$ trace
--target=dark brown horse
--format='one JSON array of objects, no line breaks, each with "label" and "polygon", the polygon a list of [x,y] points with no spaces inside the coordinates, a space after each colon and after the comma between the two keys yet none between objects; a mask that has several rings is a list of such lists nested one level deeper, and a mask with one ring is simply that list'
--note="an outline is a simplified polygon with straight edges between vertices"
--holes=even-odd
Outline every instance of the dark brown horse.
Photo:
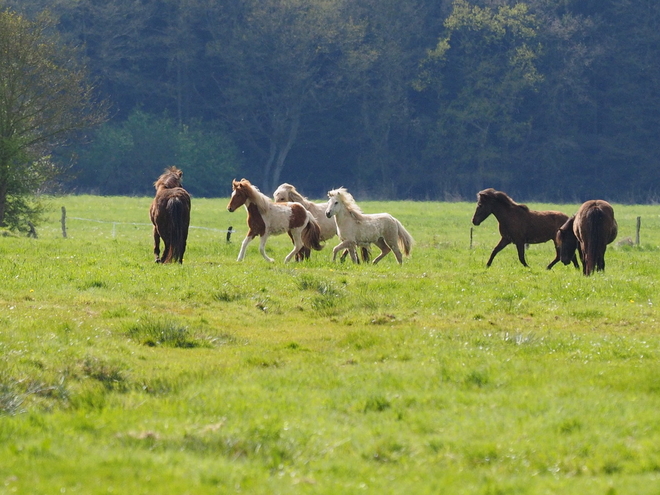
[{"label": "dark brown horse", "polygon": [[[489,188],[478,192],[477,197],[477,206],[472,220],[473,224],[478,226],[492,213],[499,222],[500,240],[493,250],[487,263],[487,267],[490,267],[496,254],[512,242],[517,248],[519,260],[524,266],[528,266],[525,259],[525,244],[543,243],[551,240],[555,241],[555,237],[558,230],[568,219],[568,215],[558,211],[532,211],[526,205],[516,203],[505,193]],[[546,268],[551,269],[560,259],[559,250],[555,242],[556,257]],[[573,260],[574,265],[579,268],[577,260],[574,255]]]},{"label": "dark brown horse", "polygon": [[584,203],[575,215],[566,221],[558,231],[556,237],[556,241],[559,246],[561,261],[567,265],[574,256],[577,250],[583,265],[583,274],[588,277],[595,271],[605,271],[605,261],[604,257],[607,245],[614,241],[618,232],[618,227],[612,206],[604,200],[591,200]]},{"label": "dark brown horse", "polygon": [[[153,226],[155,262],[160,263],[178,262],[182,264],[186,246],[190,219],[191,199],[187,191],[181,187],[182,171],[175,167],[168,167],[154,184],[156,194],[150,208],[150,216]],[[160,241],[161,237],[164,244],[163,258],[160,257]]]}]

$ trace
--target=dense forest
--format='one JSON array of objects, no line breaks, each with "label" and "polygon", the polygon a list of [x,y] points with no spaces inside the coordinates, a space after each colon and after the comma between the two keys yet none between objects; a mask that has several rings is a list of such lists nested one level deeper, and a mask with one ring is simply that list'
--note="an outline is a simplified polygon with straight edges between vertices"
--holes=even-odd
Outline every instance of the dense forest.
[{"label": "dense forest", "polygon": [[359,198],[472,200],[483,187],[502,189],[518,200],[577,201],[599,198],[622,202],[658,201],[660,187],[660,2],[651,0],[0,0],[0,5],[33,17],[47,8],[62,36],[79,47],[102,97],[111,103],[110,119],[53,157],[70,172],[64,186],[72,191],[105,194],[151,194],[153,181],[166,165],[182,167],[186,187],[196,196],[228,196],[231,178],[247,177],[269,195],[280,182],[290,182],[308,197],[321,198],[329,189],[345,185]]}]

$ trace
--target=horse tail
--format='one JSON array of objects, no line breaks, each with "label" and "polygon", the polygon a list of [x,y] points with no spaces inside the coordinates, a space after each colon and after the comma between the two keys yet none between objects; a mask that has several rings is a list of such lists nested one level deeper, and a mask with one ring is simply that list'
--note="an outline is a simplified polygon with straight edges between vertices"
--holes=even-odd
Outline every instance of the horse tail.
[{"label": "horse tail", "polygon": [[185,251],[189,224],[189,211],[181,198],[177,197],[173,197],[168,200],[167,206],[171,223],[170,227],[171,237],[170,247],[163,262],[167,263],[171,261],[182,263]]},{"label": "horse tail", "polygon": [[414,240],[398,219],[394,219],[397,225],[398,231],[398,242],[400,247],[405,255],[409,257],[413,244],[414,244]]},{"label": "horse tail", "polygon": [[590,275],[602,265],[602,261],[606,247],[607,242],[604,230],[605,228],[605,219],[604,212],[599,208],[592,208],[589,212],[586,219],[589,231],[587,237],[585,271],[586,275]]},{"label": "horse tail", "polygon": [[323,249],[324,245],[321,244],[321,231],[319,225],[309,211],[305,210],[307,213],[308,221],[302,232],[302,237],[303,243],[305,247],[319,251]]}]

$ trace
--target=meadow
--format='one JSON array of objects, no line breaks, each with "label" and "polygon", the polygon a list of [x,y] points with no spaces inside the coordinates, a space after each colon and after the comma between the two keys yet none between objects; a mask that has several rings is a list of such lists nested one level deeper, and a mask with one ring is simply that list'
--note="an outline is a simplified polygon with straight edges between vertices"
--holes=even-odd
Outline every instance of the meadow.
[{"label": "meadow", "polygon": [[[69,196],[49,199],[50,210],[35,239],[9,235],[0,241],[0,493],[165,494],[329,494],[346,493],[401,494],[660,494],[660,352],[658,298],[660,239],[660,205],[614,205],[620,235],[606,252],[606,271],[587,278],[571,266],[544,267],[554,258],[553,244],[531,245],[527,252],[528,269],[519,264],[514,246],[502,250],[489,270],[484,266],[499,237],[493,216],[470,232],[474,202],[359,202],[366,213],[388,211],[400,219],[417,241],[411,256],[399,267],[391,253],[377,266],[330,262],[336,239],[305,263],[282,263],[291,246],[287,236],[270,238],[266,249],[276,262],[266,263],[253,241],[242,264],[235,261],[245,230],[246,211],[226,212],[227,199],[193,199],[190,234],[184,265],[155,265],[148,211],[151,198]],[[575,212],[579,205],[529,204],[533,208]],[[62,237],[60,207],[67,210],[67,238]],[[641,243],[635,244],[636,217],[641,217]],[[227,243],[224,230],[231,225],[237,231]]]}]

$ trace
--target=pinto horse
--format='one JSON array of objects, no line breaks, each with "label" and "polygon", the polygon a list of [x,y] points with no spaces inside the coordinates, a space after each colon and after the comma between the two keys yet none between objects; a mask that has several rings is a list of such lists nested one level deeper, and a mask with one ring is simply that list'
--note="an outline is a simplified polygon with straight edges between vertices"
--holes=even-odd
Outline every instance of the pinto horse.
[{"label": "pinto horse", "polygon": [[342,187],[328,192],[329,199],[325,214],[329,218],[335,215],[338,235],[341,241],[333,250],[333,262],[338,252],[344,249],[348,249],[353,262],[357,263],[356,246],[374,243],[381,249],[381,253],[373,260],[373,264],[377,263],[392,250],[398,263],[402,264],[402,249],[405,256],[409,255],[414,241],[412,237],[398,220],[388,213],[370,214],[364,214],[346,189]]},{"label": "pinto horse", "polygon": [[[325,241],[334,237],[337,233],[337,226],[334,218],[329,218],[325,215],[326,203],[318,204],[310,201],[299,193],[293,185],[287,183],[283,183],[277,188],[273,194],[273,198],[275,202],[297,202],[303,205],[312,215],[320,227],[320,240]],[[368,262],[370,258],[369,245],[361,247],[362,258],[364,262]],[[309,248],[303,248],[296,256],[308,258],[310,253]],[[342,255],[342,261],[348,253],[346,250]]]},{"label": "pinto horse", "polygon": [[[525,244],[543,243],[553,239],[555,243],[556,257],[546,268],[551,269],[560,259],[559,249],[556,243],[555,237],[558,230],[568,219],[568,215],[558,211],[538,211],[530,210],[527,205],[515,203],[506,193],[489,188],[478,192],[477,197],[477,206],[471,222],[478,227],[491,213],[498,219],[501,239],[492,252],[486,266],[490,267],[494,258],[503,248],[512,243],[516,246],[520,262],[527,267],[525,256]],[[574,255],[572,260],[575,266],[579,268],[577,260]]]},{"label": "pinto horse", "polygon": [[565,264],[569,263],[577,250],[583,265],[583,274],[588,277],[595,271],[605,271],[605,261],[604,257],[607,245],[614,241],[618,233],[618,225],[614,217],[614,212],[612,206],[604,200],[591,200],[584,203],[575,215],[569,219],[561,226],[556,235],[556,241],[559,245],[561,261]]},{"label": "pinto horse", "polygon": [[275,203],[262,193],[245,178],[239,181],[233,180],[232,185],[233,190],[227,209],[231,213],[244,204],[248,213],[247,221],[249,229],[248,233],[242,243],[238,257],[238,261],[243,261],[248,244],[257,236],[261,237],[259,250],[263,257],[270,262],[275,261],[265,253],[265,245],[269,235],[277,235],[287,232],[294,243],[294,248],[285,258],[285,263],[289,262],[303,247],[320,251],[323,247],[320,243],[320,228],[312,215],[299,203],[294,202],[280,203]]},{"label": "pinto horse", "polygon": [[[156,194],[150,208],[150,216],[153,228],[155,262],[160,263],[178,262],[182,264],[186,246],[190,220],[191,202],[190,194],[180,186],[184,172],[173,166],[165,169],[164,173],[154,183]],[[162,259],[160,255],[160,241],[162,237],[164,248]]]}]

